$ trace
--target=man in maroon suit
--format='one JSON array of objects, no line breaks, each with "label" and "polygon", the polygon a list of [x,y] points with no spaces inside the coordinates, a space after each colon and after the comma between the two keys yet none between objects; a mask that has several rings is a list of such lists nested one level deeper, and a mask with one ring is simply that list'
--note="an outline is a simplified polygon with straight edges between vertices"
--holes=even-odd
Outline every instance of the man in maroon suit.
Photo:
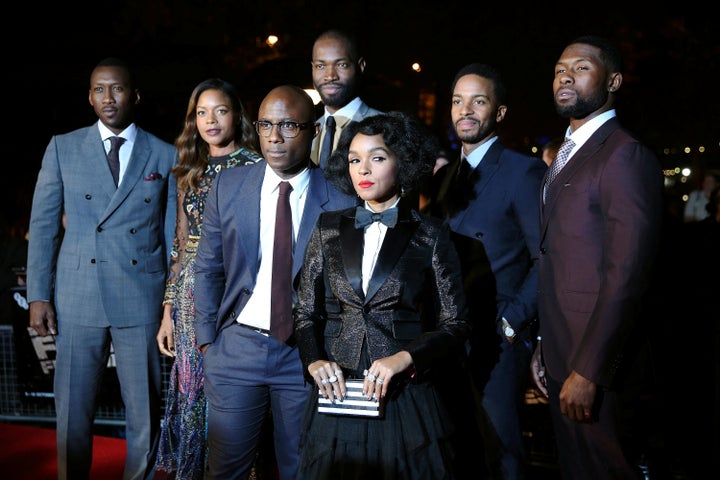
[{"label": "man in maroon suit", "polygon": [[627,419],[635,418],[631,407],[636,406],[642,374],[639,366],[649,359],[645,349],[644,332],[639,323],[642,298],[648,287],[650,271],[656,256],[661,221],[663,184],[661,168],[655,155],[619,124],[614,107],[616,96],[623,79],[620,55],[616,48],[604,39],[590,36],[576,39],[565,48],[556,64],[553,88],[556,111],[570,121],[564,144],[545,175],[542,188],[538,308],[541,339],[533,357],[532,373],[535,383],[548,397],[563,478],[571,479],[636,478],[639,472],[635,439],[627,443],[633,430]]}]

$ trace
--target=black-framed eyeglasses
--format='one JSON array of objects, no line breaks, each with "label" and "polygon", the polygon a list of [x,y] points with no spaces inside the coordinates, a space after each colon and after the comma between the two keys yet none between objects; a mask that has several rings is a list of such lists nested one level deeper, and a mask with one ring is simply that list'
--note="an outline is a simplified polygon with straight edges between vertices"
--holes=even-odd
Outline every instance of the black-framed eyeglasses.
[{"label": "black-framed eyeglasses", "polygon": [[258,134],[266,138],[270,136],[273,126],[278,126],[280,135],[284,138],[294,138],[299,134],[301,130],[308,128],[312,124],[311,122],[301,123],[290,121],[283,121],[274,123],[267,121],[254,121],[253,123]]}]

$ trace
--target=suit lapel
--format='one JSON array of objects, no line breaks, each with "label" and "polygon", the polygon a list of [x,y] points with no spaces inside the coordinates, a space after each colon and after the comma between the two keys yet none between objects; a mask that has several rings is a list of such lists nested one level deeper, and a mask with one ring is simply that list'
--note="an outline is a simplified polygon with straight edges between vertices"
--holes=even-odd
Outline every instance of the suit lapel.
[{"label": "suit lapel", "polygon": [[472,183],[471,191],[467,193],[471,195],[466,206],[457,212],[450,220],[450,226],[456,231],[463,222],[465,216],[470,210],[469,205],[478,203],[472,201],[480,197],[484,189],[490,184],[500,165],[500,158],[504,150],[504,146],[497,139],[490,147],[482,159],[480,163],[473,171],[471,175]]},{"label": "suit lapel", "polygon": [[366,298],[362,288],[362,263],[364,239],[364,230],[355,228],[354,222],[355,220],[354,209],[351,215],[347,216],[343,215],[340,220],[339,231],[341,253],[346,276],[348,281],[360,299]]},{"label": "suit lapel", "polygon": [[400,206],[399,219],[395,228],[388,228],[374,269],[368,285],[368,289],[365,298],[365,304],[373,297],[392,272],[399,259],[403,254],[408,243],[417,228],[418,221],[412,219],[407,202],[400,201]]}]

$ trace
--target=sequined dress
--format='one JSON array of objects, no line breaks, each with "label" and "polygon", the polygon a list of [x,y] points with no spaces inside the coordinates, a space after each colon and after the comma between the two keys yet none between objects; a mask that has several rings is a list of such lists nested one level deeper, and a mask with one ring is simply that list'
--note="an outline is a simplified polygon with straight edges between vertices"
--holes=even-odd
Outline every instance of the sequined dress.
[{"label": "sequined dress", "polygon": [[195,277],[194,270],[197,247],[201,232],[204,203],[214,179],[221,170],[254,163],[260,160],[260,156],[242,148],[231,154],[219,157],[209,157],[207,167],[196,188],[178,196],[178,203],[185,215],[178,214],[176,234],[170,260],[170,273],[167,280],[164,303],[173,305],[174,337],[176,355],[171,368],[165,415],[161,427],[160,441],[156,466],[159,471],[174,472],[177,479],[203,479],[206,459],[207,402],[204,390],[202,355],[196,344],[194,297]]}]

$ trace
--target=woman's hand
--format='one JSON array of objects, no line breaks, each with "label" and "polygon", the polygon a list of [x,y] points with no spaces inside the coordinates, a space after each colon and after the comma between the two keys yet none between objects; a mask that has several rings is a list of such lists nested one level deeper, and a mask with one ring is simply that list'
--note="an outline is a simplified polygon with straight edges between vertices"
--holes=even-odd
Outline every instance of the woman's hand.
[{"label": "woman's hand", "polygon": [[341,402],[347,393],[343,371],[336,362],[331,362],[327,360],[320,360],[314,362],[308,366],[308,371],[315,381],[320,391],[325,398],[329,399],[334,403],[336,399]]},{"label": "woman's hand", "polygon": [[174,324],[171,313],[172,311],[172,305],[165,305],[163,316],[156,338],[160,352],[164,355],[171,357],[176,357],[174,339]]},{"label": "woman's hand", "polygon": [[409,352],[405,351],[401,351],[391,356],[376,360],[366,372],[363,387],[363,394],[369,399],[374,399],[378,401],[386,396],[391,381],[393,376],[404,371],[413,365],[413,361]]}]

